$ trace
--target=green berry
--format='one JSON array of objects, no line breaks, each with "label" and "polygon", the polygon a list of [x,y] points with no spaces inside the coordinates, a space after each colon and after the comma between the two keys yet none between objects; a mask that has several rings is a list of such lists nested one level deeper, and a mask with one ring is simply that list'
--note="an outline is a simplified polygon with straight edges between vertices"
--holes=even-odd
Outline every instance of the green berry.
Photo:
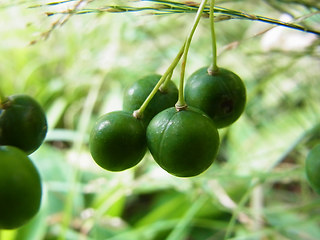
[{"label": "green berry", "polygon": [[90,139],[90,151],[93,158],[98,165],[107,170],[112,171],[122,171],[132,167],[139,163],[142,159],[146,151],[146,144],[145,129],[141,121],[133,117],[131,113],[120,111],[114,111],[106,114],[100,117],[97,121],[91,132]]},{"label": "green berry", "polygon": [[219,137],[217,129],[212,120],[200,111],[194,108],[189,108],[178,111],[173,107],[161,112],[154,117],[147,128],[147,141],[148,147],[154,159],[159,165],[161,167],[169,173],[179,177],[190,177],[195,176],[203,172],[211,166],[217,154],[219,147]]},{"label": "green berry", "polygon": [[188,105],[201,109],[204,112],[214,121],[217,128],[227,127],[233,123],[240,117],[244,110],[246,102],[246,89],[244,84],[238,75],[224,68],[219,68],[218,71],[211,74],[208,73],[207,66],[196,71],[188,79],[185,88],[185,98]]},{"label": "green berry", "polygon": [[41,188],[41,180],[38,172],[36,168],[28,157],[25,152],[15,147],[9,146],[0,146],[0,229],[11,229],[20,227],[29,221],[38,211],[40,207],[42,191]]},{"label": "green berry", "polygon": [[30,154],[39,148],[45,138],[47,131],[47,123],[45,114],[43,110],[36,100],[31,97],[27,95],[20,94],[10,96],[0,104],[2,110],[0,113],[0,145],[8,145],[17,147],[24,151],[28,154]]}]

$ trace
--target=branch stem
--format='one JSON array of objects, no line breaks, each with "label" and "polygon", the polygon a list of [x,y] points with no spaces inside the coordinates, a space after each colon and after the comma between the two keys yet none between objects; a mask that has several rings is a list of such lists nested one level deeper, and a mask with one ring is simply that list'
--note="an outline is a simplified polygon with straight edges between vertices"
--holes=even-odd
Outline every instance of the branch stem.
[{"label": "branch stem", "polygon": [[140,107],[139,109],[134,111],[133,116],[136,118],[141,118],[145,110],[149,103],[157,92],[161,86],[165,81],[167,78],[171,78],[170,76],[180,60],[183,54],[185,47],[185,43],[181,48],[179,52],[170,65],[166,71],[162,76],[156,85],[143,103]]},{"label": "branch stem", "polygon": [[167,90],[168,85],[171,79],[172,79],[173,71],[173,70],[170,72],[169,72],[166,78],[163,83],[159,88],[160,91],[162,92],[166,92]]},{"label": "branch stem", "polygon": [[188,53],[193,36],[200,20],[207,2],[207,0],[202,0],[202,1],[198,9],[193,25],[189,34],[187,37],[183,54],[183,58],[182,61],[180,78],[179,89],[179,94],[178,101],[176,104],[177,111],[178,110],[186,107],[187,105],[184,99],[184,83],[185,71]]}]

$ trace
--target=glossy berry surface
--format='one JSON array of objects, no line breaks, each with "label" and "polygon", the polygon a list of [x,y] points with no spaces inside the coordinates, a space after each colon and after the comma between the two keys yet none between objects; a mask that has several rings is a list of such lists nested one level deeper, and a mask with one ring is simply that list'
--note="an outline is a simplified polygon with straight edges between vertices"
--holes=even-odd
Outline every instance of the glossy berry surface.
[{"label": "glossy berry surface", "polygon": [[41,196],[42,192],[41,187],[41,182],[39,174],[36,168],[28,157],[25,152],[15,147],[9,146],[0,146],[0,221],[0,229],[11,229],[20,227],[26,223],[38,212],[41,202]]},{"label": "glossy berry surface", "polygon": [[31,97],[27,95],[21,94],[17,94],[9,97],[1,103],[2,112],[0,112],[0,145],[9,145],[17,147],[29,154],[37,150],[42,143],[46,135],[47,131],[47,123],[45,114],[43,110],[39,104]]},{"label": "glossy berry surface", "polygon": [[[149,75],[139,80],[127,89],[124,95],[123,102],[123,109],[126,111],[132,112],[140,108],[143,103],[160,79],[162,75],[155,74],[153,75]],[[174,106],[177,101],[178,97],[178,90],[175,84],[170,80],[165,90],[161,91],[159,89],[146,108],[142,116],[142,120],[146,126],[156,114],[167,108]]]},{"label": "glossy berry surface", "polygon": [[185,86],[185,99],[188,105],[198,108],[205,112],[214,121],[217,128],[227,127],[233,123],[240,117],[244,110],[246,102],[246,89],[244,84],[238,75],[224,68],[219,68],[218,72],[212,74],[209,74],[206,66],[193,73],[188,79]]},{"label": "glossy berry surface", "polygon": [[320,143],[313,148],[311,150],[308,155],[306,159],[305,165],[306,173],[307,178],[310,185],[319,195],[320,193]]},{"label": "glossy berry surface", "polygon": [[212,120],[204,114],[198,110],[193,108],[189,108],[178,111],[173,107],[161,112],[152,119],[147,129],[147,141],[148,147],[154,159],[159,165],[161,167],[169,173],[179,177],[190,177],[195,176],[203,172],[211,166],[217,154],[220,145],[218,132]]},{"label": "glossy berry surface", "polygon": [[139,163],[144,156],[146,149],[146,144],[145,129],[141,121],[133,117],[131,113],[120,111],[114,111],[106,114],[100,117],[97,121],[91,132],[90,139],[90,151],[93,158],[98,165],[107,170],[112,171],[122,171],[132,167]]}]

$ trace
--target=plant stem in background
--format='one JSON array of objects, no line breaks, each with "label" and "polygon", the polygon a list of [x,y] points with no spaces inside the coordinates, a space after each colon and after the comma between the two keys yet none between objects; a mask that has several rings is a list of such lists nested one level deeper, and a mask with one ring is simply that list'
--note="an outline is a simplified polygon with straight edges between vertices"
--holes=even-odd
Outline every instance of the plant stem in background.
[{"label": "plant stem in background", "polygon": [[186,40],[186,42],[183,54],[183,58],[182,62],[180,78],[179,91],[179,96],[178,101],[176,104],[176,110],[183,109],[187,106],[184,99],[184,79],[186,64],[188,53],[190,47],[191,41],[193,37],[195,31],[202,16],[202,14],[207,2],[207,0],[202,0],[197,12],[192,28]]},{"label": "plant stem in background", "polygon": [[169,240],[179,240],[186,239],[188,233],[190,229],[190,226],[195,216],[204,205],[205,203],[208,199],[208,197],[204,195],[205,196],[199,196],[190,207],[189,209],[181,219],[176,225],[170,234],[166,239]]},{"label": "plant stem in background", "polygon": [[[91,87],[85,100],[77,128],[77,132],[79,133],[78,137],[74,139],[73,146],[77,155],[74,159],[81,159],[83,152],[83,148],[86,142],[86,135],[88,131],[89,122],[92,115],[93,109],[98,97],[103,81],[104,80],[98,77],[95,82],[91,84]],[[77,192],[79,192],[79,182],[83,173],[82,174],[80,163],[82,161],[79,161],[79,165],[75,168],[74,168],[70,183],[70,189],[66,197],[65,202],[64,214],[62,219],[61,226],[61,233],[58,240],[66,240],[66,234],[70,226],[73,217],[74,203],[76,196]]]},{"label": "plant stem in background", "polygon": [[249,199],[254,188],[261,183],[262,179],[256,179],[253,179],[251,185],[244,194],[240,200],[237,206],[233,211],[232,216],[229,222],[224,239],[225,240],[231,239],[230,238],[232,233],[236,225],[236,221],[239,214]]},{"label": "plant stem in background", "polygon": [[264,210],[263,201],[263,186],[260,184],[253,189],[251,196],[250,203],[250,205],[254,221],[253,220],[250,227],[251,229],[251,231],[256,232],[261,231],[263,228],[263,208]]},{"label": "plant stem in background", "polygon": [[210,25],[211,31],[212,49],[212,65],[209,67],[208,72],[211,75],[218,71],[217,60],[217,54],[216,37],[215,31],[214,16],[214,10],[215,0],[211,0],[210,9],[210,13],[209,11],[210,17]]},{"label": "plant stem in background", "polygon": [[[151,13],[156,15],[167,14],[184,14],[193,13],[198,10],[198,5],[191,1],[187,1],[184,3],[180,2],[155,0],[147,0],[151,3],[156,3],[151,6],[136,7],[138,6],[127,6],[123,5],[119,6],[115,5],[104,5],[92,8],[88,8],[84,9],[77,7],[71,10],[67,11],[60,11],[46,12],[46,15],[49,16],[60,14],[67,15],[96,13],[121,13],[138,12],[147,11]],[[294,22],[289,22],[285,22],[275,19],[268,17],[252,14],[241,11],[215,6],[214,8],[214,12],[222,14],[222,19],[229,20],[235,19],[242,20],[247,20],[263,22],[269,24],[276,25],[293,29],[314,34],[320,36],[320,31],[315,30],[310,28],[303,25],[297,25],[295,22],[300,22],[320,13],[317,11],[309,13],[301,17]],[[51,29],[43,34],[47,35],[52,32],[57,25],[63,25],[59,22],[52,24]],[[29,7],[31,8],[35,8],[53,5],[53,3],[46,3],[47,4],[35,5]],[[70,1],[56,1],[54,5],[64,4],[68,3]],[[206,13],[210,12],[210,9],[205,8],[204,11]]]},{"label": "plant stem in background", "polygon": [[149,103],[157,92],[160,87],[164,82],[166,79],[170,77],[175,67],[176,67],[182,56],[185,48],[185,43],[181,48],[179,52],[171,64],[166,71],[162,76],[158,82],[149,95],[143,103],[139,109],[133,112],[133,116],[136,118],[140,118],[145,110]]}]

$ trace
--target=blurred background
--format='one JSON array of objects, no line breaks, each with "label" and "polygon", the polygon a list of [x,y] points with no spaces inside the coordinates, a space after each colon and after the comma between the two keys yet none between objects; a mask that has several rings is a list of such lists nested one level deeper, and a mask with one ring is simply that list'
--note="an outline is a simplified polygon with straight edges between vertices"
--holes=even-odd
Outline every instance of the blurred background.
[{"label": "blurred background", "polygon": [[[51,240],[55,239],[98,240],[102,239],[123,240],[219,240],[223,239],[250,240],[320,240],[320,197],[309,187],[305,174],[305,158],[310,149],[320,141],[320,81],[319,77],[320,61],[319,35],[255,21],[236,19],[217,21],[216,26],[218,53],[218,65],[238,73],[246,84],[248,99],[245,112],[238,121],[229,127],[220,131],[221,145],[218,157],[213,165],[201,175],[191,178],[179,178],[169,175],[157,165],[149,154],[134,168],[118,173],[108,172],[98,167],[91,158],[88,148],[88,138],[91,128],[98,117],[107,112],[121,109],[124,89],[140,78],[151,73],[164,73],[181,47],[192,25],[195,14],[189,13],[172,13],[155,15],[153,10],[136,12],[96,11],[80,14],[60,13],[69,9],[98,9],[108,5],[132,6],[140,1],[63,1],[0,1],[0,88],[7,96],[17,93],[26,93],[37,99],[46,111],[49,125],[49,130],[45,143],[30,157],[38,168],[43,181],[43,194],[41,210],[35,218],[22,228],[2,232],[2,240]],[[319,2],[315,0],[302,1],[280,0],[241,0],[225,1],[217,0],[215,5],[238,11],[296,23],[320,32]],[[189,53],[186,71],[186,77],[199,68],[211,64],[211,38],[208,18],[204,15],[194,36]],[[178,84],[180,71],[179,64],[173,74],[173,80]],[[158,5],[148,2],[147,6],[157,9]]]}]

